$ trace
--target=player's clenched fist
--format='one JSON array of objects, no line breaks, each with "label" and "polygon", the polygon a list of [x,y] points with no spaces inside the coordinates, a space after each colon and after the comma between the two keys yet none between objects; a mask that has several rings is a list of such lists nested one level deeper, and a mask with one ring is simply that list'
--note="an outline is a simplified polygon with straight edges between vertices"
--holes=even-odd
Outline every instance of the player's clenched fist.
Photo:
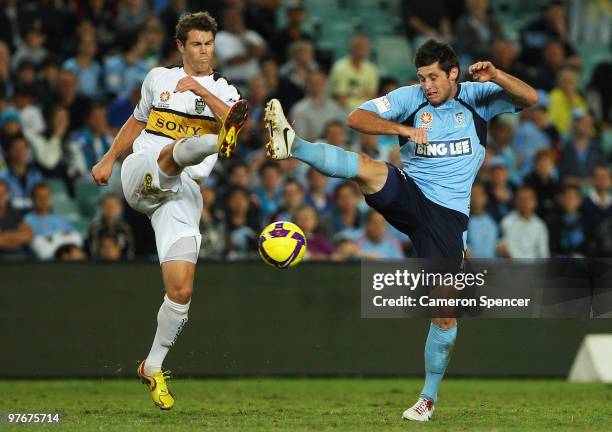
[{"label": "player's clenched fist", "polygon": [[108,180],[111,178],[114,161],[105,157],[92,168],[92,175],[97,185],[102,186],[108,185]]},{"label": "player's clenched fist", "polygon": [[470,67],[469,65],[468,72],[471,74],[474,81],[481,82],[485,82],[490,81],[496,78],[498,74],[498,71],[492,63],[488,61],[474,63]]},{"label": "player's clenched fist", "polygon": [[424,128],[407,127],[401,135],[418,144],[428,144],[427,134]]},{"label": "player's clenched fist", "polygon": [[174,91],[179,93],[187,91],[190,91],[199,96],[202,97],[207,90],[201,85],[191,76],[186,76],[178,81],[177,85]]}]

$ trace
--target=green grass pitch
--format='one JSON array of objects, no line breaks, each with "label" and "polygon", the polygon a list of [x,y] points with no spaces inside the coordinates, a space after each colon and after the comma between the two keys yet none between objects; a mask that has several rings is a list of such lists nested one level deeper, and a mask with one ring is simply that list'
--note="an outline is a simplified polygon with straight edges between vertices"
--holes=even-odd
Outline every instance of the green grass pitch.
[{"label": "green grass pitch", "polygon": [[174,410],[165,413],[154,407],[144,386],[135,380],[92,380],[0,381],[0,410],[6,418],[6,412],[40,412],[61,411],[64,416],[62,425],[49,427],[34,426],[9,428],[4,420],[0,425],[0,430],[136,431],[425,431],[555,431],[612,431],[612,386],[601,384],[571,384],[556,380],[506,380],[448,379],[443,382],[435,415],[430,423],[418,424],[400,420],[401,412],[413,403],[421,387],[421,379],[237,379],[217,380],[177,379],[170,382],[177,399]]}]

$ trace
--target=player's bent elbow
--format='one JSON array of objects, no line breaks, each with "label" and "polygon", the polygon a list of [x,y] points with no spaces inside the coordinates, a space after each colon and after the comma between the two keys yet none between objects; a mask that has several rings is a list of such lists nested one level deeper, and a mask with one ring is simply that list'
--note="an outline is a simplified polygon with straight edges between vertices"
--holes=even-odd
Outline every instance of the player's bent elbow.
[{"label": "player's bent elbow", "polygon": [[348,115],[347,120],[347,124],[350,128],[354,129],[359,130],[361,126],[363,123],[363,110],[359,109],[355,109]]}]

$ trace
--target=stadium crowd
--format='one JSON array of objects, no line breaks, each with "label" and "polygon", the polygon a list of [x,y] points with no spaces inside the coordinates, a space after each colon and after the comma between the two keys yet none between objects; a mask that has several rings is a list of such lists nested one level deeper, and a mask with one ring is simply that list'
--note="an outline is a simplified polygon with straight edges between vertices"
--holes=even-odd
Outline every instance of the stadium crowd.
[{"label": "stadium crowd", "polygon": [[[122,199],[117,166],[109,188],[94,186],[89,170],[107,150],[121,125],[131,114],[140,96],[140,85],[150,68],[173,64],[180,60],[174,42],[174,27],[181,14],[207,9],[221,25],[215,41],[216,68],[239,88],[250,104],[250,118],[240,137],[239,153],[231,160],[218,163],[212,176],[202,186],[204,209],[201,219],[202,258],[235,260],[256,257],[258,232],[271,221],[294,220],[309,238],[307,259],[344,261],[363,257],[395,259],[415,255],[409,238],[388,225],[380,214],[369,210],[355,183],[326,177],[297,160],[269,161],[262,150],[268,135],[262,125],[264,105],[272,96],[280,99],[298,134],[356,151],[400,165],[397,137],[360,135],[346,127],[346,114],[365,101],[404,85],[416,84],[414,73],[401,78],[382,74],[366,23],[347,41],[348,55],[335,58],[306,27],[309,1],[279,0],[3,0],[0,9],[0,258],[87,259],[113,260],[155,256],[155,243],[148,219],[130,209]],[[503,115],[490,122],[486,157],[473,190],[467,243],[470,256],[485,258],[502,257],[527,258],[597,256],[612,256],[612,204],[609,149],[602,142],[612,123],[612,62],[603,60],[585,77],[579,45],[594,41],[610,48],[610,7],[603,2],[549,1],[511,39],[486,0],[373,1],[403,18],[398,30],[413,47],[430,37],[450,42],[460,55],[463,72],[472,60],[486,60],[540,89],[537,105],[516,115]],[[568,17],[567,8],[602,8],[599,14],[589,9]],[[355,7],[350,0],[331,0],[346,8]]]}]

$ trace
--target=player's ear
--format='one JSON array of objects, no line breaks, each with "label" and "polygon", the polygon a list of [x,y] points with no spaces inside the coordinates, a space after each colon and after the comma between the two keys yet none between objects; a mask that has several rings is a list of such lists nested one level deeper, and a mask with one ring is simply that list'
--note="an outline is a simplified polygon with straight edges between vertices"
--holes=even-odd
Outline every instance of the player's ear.
[{"label": "player's ear", "polygon": [[457,67],[452,67],[449,72],[449,79],[455,81],[457,80],[459,73],[459,68]]},{"label": "player's ear", "polygon": [[184,52],[184,46],[181,40],[180,39],[176,39],[176,42],[177,48],[182,55]]}]

